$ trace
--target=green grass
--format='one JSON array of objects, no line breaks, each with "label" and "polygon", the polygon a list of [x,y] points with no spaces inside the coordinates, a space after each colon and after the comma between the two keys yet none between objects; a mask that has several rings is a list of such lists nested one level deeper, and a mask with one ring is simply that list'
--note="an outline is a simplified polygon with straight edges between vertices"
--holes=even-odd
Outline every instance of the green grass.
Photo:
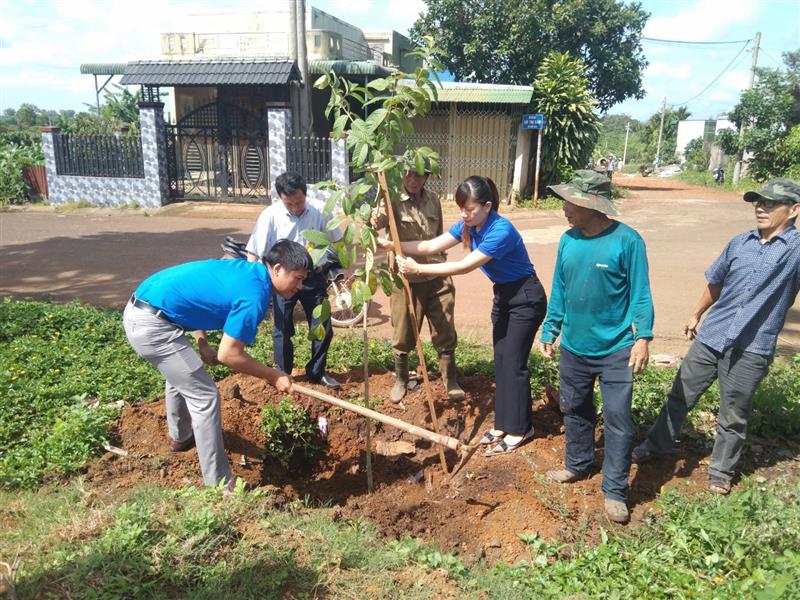
[{"label": "green grass", "polygon": [[[90,495],[76,482],[45,495],[25,492],[1,495],[0,517],[14,520],[14,526],[0,533],[0,545],[7,551],[18,548],[22,561],[15,588],[20,598],[132,599],[139,598],[307,598],[329,594],[333,597],[360,597],[356,590],[375,589],[375,597],[414,597],[400,594],[390,587],[380,592],[385,573],[404,564],[404,557],[384,544],[376,535],[373,527],[361,521],[336,522],[328,508],[309,508],[299,501],[277,510],[268,494],[250,493],[223,500],[219,490],[142,488],[123,500],[105,503]],[[416,598],[432,597],[424,589]]]},{"label": "green grass", "polygon": [[121,324],[119,311],[102,310],[75,303],[61,305],[5,299],[0,305],[0,405],[0,485],[37,485],[45,475],[57,475],[74,471],[90,458],[105,441],[106,431],[118,412],[111,402],[154,397],[164,388],[159,376],[146,362],[137,359],[128,346]]},{"label": "green grass", "polygon": [[707,494],[687,495],[672,491],[659,500],[658,509],[645,526],[628,534],[612,535],[604,532],[602,544],[584,549],[560,549],[538,541],[533,548],[532,560],[516,566],[500,565],[478,578],[478,586],[490,598],[528,597],[533,598],[751,598],[800,598],[800,482],[783,479],[762,485],[749,481],[729,497],[711,497]]},{"label": "green grass", "polygon": [[[158,372],[131,351],[124,334],[119,311],[99,309],[75,302],[63,305],[6,299],[0,303],[0,433],[0,487],[37,486],[46,478],[72,473],[98,453],[118,412],[117,403],[151,399],[163,395],[163,382]],[[750,432],[760,435],[800,439],[800,354],[790,360],[778,360],[755,396]],[[675,370],[649,368],[637,380],[634,390],[634,412],[641,427],[653,421],[674,378]],[[342,372],[362,363],[363,352],[361,335],[335,332],[327,363],[333,372]],[[467,375],[482,374],[492,378],[494,371],[491,348],[474,340],[462,340],[457,353],[458,367]],[[532,351],[529,360],[533,396],[558,386],[557,362]],[[717,387],[712,387],[689,417],[694,432],[704,436],[714,435],[711,426],[719,402]],[[393,360],[389,339],[369,339],[370,369],[392,370]],[[272,363],[271,324],[263,323],[252,352],[259,361]],[[298,326],[295,365],[302,365],[310,359],[310,343],[303,338],[308,330]],[[423,344],[427,363],[436,369],[439,360],[430,343]],[[232,373],[222,366],[210,370],[217,380]]]},{"label": "green grass", "polygon": [[563,201],[555,196],[546,196],[548,197],[538,199],[535,201],[530,197],[518,199],[515,203],[516,206],[520,208],[531,208],[543,210],[561,210],[563,207]]},{"label": "green grass", "polygon": [[726,182],[720,185],[715,182],[712,173],[707,171],[701,171],[687,170],[673,176],[678,180],[691,184],[704,186],[726,191],[743,194],[748,191],[760,189],[763,185],[748,178],[743,178],[735,185],[731,184],[732,178],[732,170],[726,171],[725,178]]},{"label": "green grass", "polygon": [[0,560],[10,561],[19,552],[20,562],[15,585],[18,598],[132,599],[145,598],[435,598],[448,597],[471,598],[797,598],[800,591],[800,483],[795,476],[768,482],[746,479],[728,498],[699,493],[688,495],[677,487],[658,499],[655,509],[638,529],[601,530],[601,542],[593,546],[546,541],[533,534],[519,535],[529,545],[530,557],[513,565],[476,563],[412,539],[386,542],[367,521],[338,519],[336,508],[313,507],[299,500],[277,508],[269,493],[239,493],[225,500],[219,490],[145,488],[105,500],[83,487],[81,480],[40,492],[0,492]]},{"label": "green grass", "polygon": [[[88,489],[80,478],[31,490],[48,475],[72,472],[96,452],[115,413],[112,402],[154,397],[163,393],[159,375],[127,347],[118,311],[102,310],[75,303],[63,305],[5,300],[0,309],[0,560],[10,563],[18,551],[21,563],[14,584],[19,598],[312,598],[440,598],[596,597],[615,598],[793,598],[800,597],[800,490],[796,472],[771,482],[747,478],[729,498],[670,491],[642,527],[615,534],[604,531],[600,545],[552,542],[526,534],[531,559],[518,564],[486,567],[413,540],[386,543],[366,521],[341,521],[337,509],[295,502],[278,509],[269,493],[240,493],[226,501],[218,490],[144,488],[130,492]],[[751,431],[767,436],[800,437],[800,355],[777,362],[756,395]],[[675,374],[672,370],[649,369],[637,379],[634,405],[640,425],[653,419]],[[336,333],[331,353],[335,368],[349,368],[361,362],[361,337]],[[492,375],[491,349],[466,342],[459,349],[459,366],[466,372]],[[557,381],[556,363],[534,352],[530,359],[532,381],[541,389]],[[391,350],[385,340],[370,340],[370,363],[377,368],[391,368]],[[269,325],[264,325],[254,352],[262,359],[271,355]],[[714,413],[717,400],[713,388],[693,414]],[[309,344],[297,339],[299,365]],[[435,361],[435,352],[426,345],[427,360]]]}]

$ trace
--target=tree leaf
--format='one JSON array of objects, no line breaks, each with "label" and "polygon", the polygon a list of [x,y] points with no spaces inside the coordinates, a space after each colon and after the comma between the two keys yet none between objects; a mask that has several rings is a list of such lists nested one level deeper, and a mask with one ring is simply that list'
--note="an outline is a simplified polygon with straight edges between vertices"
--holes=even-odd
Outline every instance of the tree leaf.
[{"label": "tree leaf", "polygon": [[390,83],[387,79],[377,79],[367,82],[367,88],[375,90],[380,92],[385,90],[389,87]]},{"label": "tree leaf", "polygon": [[323,246],[326,247],[330,244],[330,239],[326,233],[317,230],[311,229],[306,229],[301,232],[301,236],[308,242],[312,244],[317,247]]}]

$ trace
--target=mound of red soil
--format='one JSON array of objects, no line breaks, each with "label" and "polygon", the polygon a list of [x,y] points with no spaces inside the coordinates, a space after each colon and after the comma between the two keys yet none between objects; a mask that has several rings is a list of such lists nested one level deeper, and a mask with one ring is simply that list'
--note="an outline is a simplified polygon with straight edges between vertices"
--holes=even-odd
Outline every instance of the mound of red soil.
[{"label": "mound of red soil", "polygon": [[[389,537],[411,536],[436,541],[441,549],[461,554],[468,560],[484,556],[491,560],[514,561],[529,555],[517,533],[535,533],[547,540],[591,542],[599,537],[600,527],[611,527],[604,515],[600,473],[576,484],[563,486],[546,480],[545,472],[562,464],[564,448],[562,418],[557,406],[543,397],[534,401],[536,437],[513,454],[485,458],[478,452],[466,465],[459,483],[448,485],[440,465],[438,446],[377,422],[372,424],[372,446],[403,440],[414,445],[414,454],[391,457],[373,454],[374,492],[367,494],[365,439],[366,419],[315,399],[295,395],[294,400],[304,406],[315,420],[322,415],[328,419],[328,429],[318,461],[303,472],[293,472],[275,460],[263,457],[264,435],[257,427],[263,405],[280,401],[281,395],[263,381],[237,374],[220,382],[225,445],[235,474],[254,486],[273,486],[291,498],[306,496],[339,506],[343,517],[371,519]],[[164,486],[203,485],[195,450],[174,455],[169,452],[163,400],[126,407],[114,430],[114,443],[128,452],[126,458],[109,453],[89,465],[87,478],[108,491],[132,487],[145,482]],[[484,376],[461,377],[468,398],[462,403],[450,402],[438,377],[432,382],[441,432],[466,442],[492,426],[494,381]],[[656,466],[633,467],[630,500],[633,524],[639,521],[664,483],[705,477],[697,467],[700,457],[688,455],[660,461]],[[376,410],[419,426],[432,429],[424,390],[421,385],[409,393],[400,406],[384,401]],[[370,376],[370,395],[373,402],[386,399],[394,377],[390,372]],[[350,401],[362,395],[363,380],[360,374],[350,373],[337,396]],[[455,451],[445,451],[450,470],[459,461]],[[598,465],[602,460],[602,436],[597,437]]]}]

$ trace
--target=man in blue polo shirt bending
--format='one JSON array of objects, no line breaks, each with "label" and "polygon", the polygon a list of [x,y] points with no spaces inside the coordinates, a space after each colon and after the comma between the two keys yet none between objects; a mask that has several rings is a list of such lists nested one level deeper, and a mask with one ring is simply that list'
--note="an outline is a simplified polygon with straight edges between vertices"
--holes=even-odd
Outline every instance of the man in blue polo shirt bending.
[{"label": "man in blue polo shirt bending", "polygon": [[[254,342],[257,329],[267,312],[272,291],[283,297],[290,297],[297,293],[312,265],[311,257],[301,244],[284,240],[274,245],[261,262],[213,259],[187,263],[168,268],[151,276],[139,285],[125,309],[123,317],[124,326],[129,342],[138,355],[150,362],[165,378],[166,414],[172,452],[186,451],[196,445],[204,483],[212,487],[223,481],[228,489],[233,489],[234,481],[224,449],[221,424],[220,397],[214,382],[202,365],[222,364],[238,372],[264,379],[281,392],[290,393],[293,381],[286,373],[259,363],[244,350]],[[223,335],[218,349],[211,348],[206,338],[207,330],[223,330]],[[185,334],[190,330],[198,343],[199,353],[193,349]]]},{"label": "man in blue polo shirt bending", "polygon": [[[633,451],[633,462],[642,463],[670,451],[688,412],[715,380],[719,379],[720,399],[715,442],[708,470],[710,490],[720,494],[728,494],[744,444],[753,395],[758,385],[767,374],[776,349],[777,339],[800,288],[800,234],[794,224],[800,212],[800,185],[788,179],[773,179],[759,192],[746,192],[744,200],[754,205],[756,228],[733,238],[705,274],[708,283],[683,329],[687,338],[694,341],[685,357],[659,415],[643,443]],[[697,328],[702,316],[708,309],[708,313],[698,333]]]},{"label": "man in blue polo shirt bending", "polygon": [[607,177],[593,171],[579,170],[569,184],[549,188],[564,201],[564,213],[571,227],[560,239],[549,305],[540,340],[543,355],[552,356],[554,342],[561,334],[560,372],[560,401],[566,434],[565,463],[563,468],[548,472],[549,478],[560,483],[571,483],[588,475],[594,462],[595,412],[593,393],[595,380],[599,378],[602,397],[605,446],[602,489],[608,518],[622,524],[629,520],[629,512],[626,504],[631,448],[636,430],[632,416],[633,373],[641,371],[647,364],[654,317],[645,244],[635,229],[608,217],[618,213],[611,200],[611,185]]}]

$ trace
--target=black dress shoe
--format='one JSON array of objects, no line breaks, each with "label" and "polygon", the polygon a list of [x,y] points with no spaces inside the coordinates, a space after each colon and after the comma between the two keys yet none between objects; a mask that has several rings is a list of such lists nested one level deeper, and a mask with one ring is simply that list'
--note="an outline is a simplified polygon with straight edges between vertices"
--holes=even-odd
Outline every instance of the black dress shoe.
[{"label": "black dress shoe", "polygon": [[341,384],[328,374],[324,372],[321,377],[317,379],[311,379],[312,382],[323,385],[328,388],[334,390],[340,390]]}]

